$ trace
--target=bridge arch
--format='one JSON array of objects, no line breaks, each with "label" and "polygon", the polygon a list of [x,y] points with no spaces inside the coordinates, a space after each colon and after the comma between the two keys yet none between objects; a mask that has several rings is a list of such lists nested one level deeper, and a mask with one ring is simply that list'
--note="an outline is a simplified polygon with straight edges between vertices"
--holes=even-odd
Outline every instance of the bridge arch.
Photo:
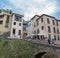
[{"label": "bridge arch", "polygon": [[51,54],[51,52],[47,52],[43,51],[45,52],[40,52],[34,55],[36,56],[33,58],[58,58],[58,56],[54,54]]},{"label": "bridge arch", "polygon": [[36,54],[35,57],[36,58],[42,58],[43,55],[47,53],[45,52],[40,52]]}]

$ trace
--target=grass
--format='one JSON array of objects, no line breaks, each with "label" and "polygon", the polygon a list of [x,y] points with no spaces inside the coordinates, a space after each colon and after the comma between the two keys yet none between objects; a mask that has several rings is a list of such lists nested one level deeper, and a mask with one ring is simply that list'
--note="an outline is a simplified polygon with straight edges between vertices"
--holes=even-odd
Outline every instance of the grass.
[{"label": "grass", "polygon": [[4,40],[0,40],[0,58],[32,58],[32,46],[21,40],[14,40],[10,41]]},{"label": "grass", "polygon": [[[33,58],[33,49],[36,48],[34,44],[29,44],[26,42],[21,40],[16,40],[16,39],[15,40],[10,40],[9,42],[8,40],[0,39],[0,58]],[[58,58],[55,55],[51,56],[50,58]],[[49,57],[48,57],[49,58]]]}]

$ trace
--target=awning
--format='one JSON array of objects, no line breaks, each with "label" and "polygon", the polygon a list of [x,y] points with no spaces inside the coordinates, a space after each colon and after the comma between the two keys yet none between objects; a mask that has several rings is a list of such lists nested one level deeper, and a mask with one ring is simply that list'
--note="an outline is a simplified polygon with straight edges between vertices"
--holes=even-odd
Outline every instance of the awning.
[{"label": "awning", "polygon": [[37,34],[30,34],[33,35],[39,35]]},{"label": "awning", "polygon": [[43,34],[32,34],[32,36],[35,35],[45,35]]},{"label": "awning", "polygon": [[43,34],[37,34],[40,35],[45,35]]}]

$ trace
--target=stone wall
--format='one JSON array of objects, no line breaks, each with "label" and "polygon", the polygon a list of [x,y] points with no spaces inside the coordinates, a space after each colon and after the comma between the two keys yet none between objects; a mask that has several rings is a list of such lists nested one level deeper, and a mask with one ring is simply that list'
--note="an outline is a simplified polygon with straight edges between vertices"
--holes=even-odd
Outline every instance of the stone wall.
[{"label": "stone wall", "polygon": [[39,43],[34,42],[30,41],[27,41],[28,43],[33,45],[33,50],[32,51],[34,56],[39,53],[42,52],[46,52],[46,54],[51,55],[55,55],[59,58],[60,58],[60,46],[58,45],[49,44]]},{"label": "stone wall", "polygon": [[7,32],[3,33],[1,36],[0,34],[0,39],[6,39],[10,36],[10,32]]}]

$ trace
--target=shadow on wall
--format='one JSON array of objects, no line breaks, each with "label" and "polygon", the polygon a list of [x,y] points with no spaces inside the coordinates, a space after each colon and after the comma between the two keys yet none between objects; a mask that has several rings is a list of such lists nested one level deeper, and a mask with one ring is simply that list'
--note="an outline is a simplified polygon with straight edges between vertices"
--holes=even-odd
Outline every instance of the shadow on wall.
[{"label": "shadow on wall", "polygon": [[43,55],[47,53],[45,52],[42,52],[38,53],[36,56],[35,54],[35,58],[42,58]]}]

